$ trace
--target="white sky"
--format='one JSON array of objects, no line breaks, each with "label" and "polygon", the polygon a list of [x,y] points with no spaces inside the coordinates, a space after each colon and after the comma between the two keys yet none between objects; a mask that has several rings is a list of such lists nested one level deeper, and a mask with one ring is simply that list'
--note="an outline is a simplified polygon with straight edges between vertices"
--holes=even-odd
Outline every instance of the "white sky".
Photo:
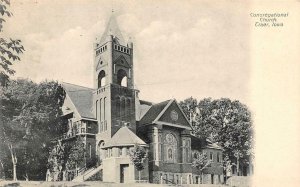
[{"label": "white sky", "polygon": [[113,6],[121,30],[125,39],[132,36],[134,44],[134,63],[135,83],[140,92],[140,99],[156,102],[175,97],[179,101],[191,96],[200,99],[207,97],[217,98],[226,97],[233,99],[237,99],[246,104],[249,102],[249,82],[250,76],[249,41],[250,37],[249,28],[249,14],[248,7],[243,4],[230,2],[216,4],[208,1],[160,1],[156,0],[140,1],[136,0],[119,1],[75,0],[71,1],[63,0],[55,1],[51,0],[26,0],[18,1],[14,0],[11,7],[14,16],[7,21],[4,26],[5,35],[21,39],[26,51],[21,57],[22,61],[15,66],[16,72],[16,77],[26,77],[38,81],[46,79],[52,79],[92,87],[93,43],[96,37],[101,36]]}]

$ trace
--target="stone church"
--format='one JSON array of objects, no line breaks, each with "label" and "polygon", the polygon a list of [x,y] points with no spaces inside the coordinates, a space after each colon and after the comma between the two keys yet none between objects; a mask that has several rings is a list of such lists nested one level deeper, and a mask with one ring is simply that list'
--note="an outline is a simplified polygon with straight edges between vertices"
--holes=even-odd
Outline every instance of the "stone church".
[{"label": "stone church", "polygon": [[[68,83],[62,83],[66,96],[63,107],[63,114],[62,118],[66,121],[65,126],[65,131],[59,140],[60,143],[75,141],[79,137],[85,147],[85,163],[78,168],[71,179],[64,176],[64,180],[82,181],[89,180],[100,180],[105,182],[124,183],[139,182],[185,184],[193,184],[201,182],[214,184],[223,183],[222,154],[222,148],[204,139],[200,139],[191,135],[191,125],[176,100],[172,99],[156,103],[146,101],[139,99],[139,91],[134,86],[134,50],[132,42],[126,43],[113,15],[108,22],[107,26],[101,38],[94,43],[94,55],[93,74],[94,88],[89,88]],[[147,152],[147,156],[144,160],[144,168],[139,175],[130,158],[130,151],[136,146],[143,146]],[[204,171],[202,177],[197,169],[192,166],[192,160],[201,152],[206,152],[211,163]],[[47,171],[47,180],[53,180],[54,175]]]}]

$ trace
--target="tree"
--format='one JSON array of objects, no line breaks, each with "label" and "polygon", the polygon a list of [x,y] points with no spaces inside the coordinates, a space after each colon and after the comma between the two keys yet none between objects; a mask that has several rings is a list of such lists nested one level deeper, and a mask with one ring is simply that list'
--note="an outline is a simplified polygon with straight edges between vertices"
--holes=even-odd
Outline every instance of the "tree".
[{"label": "tree", "polygon": [[[45,81],[39,84],[38,84],[26,79],[10,80],[5,87],[0,87],[0,95],[1,99],[0,112],[0,124],[1,132],[0,136],[2,143],[1,150],[8,151],[3,155],[10,156],[13,167],[13,179],[17,181],[17,175],[26,177],[27,179],[30,173],[32,178],[35,175],[37,179],[41,180],[40,176],[46,176],[40,172],[46,172],[46,166],[48,154],[48,148],[51,143],[51,141],[61,130],[61,122],[58,117],[61,115],[61,108],[64,97],[64,93],[62,88],[57,82],[51,81],[52,82]],[[17,163],[20,169],[17,173]]]},{"label": "tree", "polygon": [[68,155],[68,159],[66,165],[66,169],[69,170],[75,170],[77,173],[78,168],[83,166],[85,162],[85,146],[81,138],[78,138],[75,142],[71,147],[70,154]]},{"label": "tree", "polygon": [[147,154],[145,148],[144,148],[140,146],[136,145],[133,149],[130,154],[130,158],[133,163],[139,174],[139,181],[141,180],[141,176],[140,172],[145,168],[144,162],[144,158],[145,159]]},{"label": "tree", "polygon": [[201,179],[201,183],[203,183],[203,170],[210,166],[211,162],[210,158],[209,160],[206,153],[197,153],[197,154],[196,158],[193,159],[192,166],[196,168],[200,171]]},{"label": "tree", "polygon": [[23,146],[26,141],[22,138],[25,134],[25,128],[26,128],[25,124],[20,124],[15,120],[15,116],[21,113],[22,109],[22,103],[26,103],[25,98],[27,98],[24,92],[29,93],[33,92],[33,89],[36,85],[32,82],[23,80],[25,81],[13,81],[6,87],[1,89],[1,113],[0,111],[1,119],[1,136],[2,140],[8,148],[13,166],[13,180],[17,180],[16,166],[18,162],[17,155],[17,149]]},{"label": "tree", "polygon": [[50,173],[56,172],[60,172],[59,173],[60,178],[57,180],[61,181],[63,178],[63,172],[66,168],[66,164],[70,154],[71,149],[71,145],[67,143],[65,143],[63,144],[61,140],[58,140],[56,144],[55,144],[50,152],[48,159],[47,168],[48,170],[49,168]]},{"label": "tree", "polygon": [[[9,79],[9,75],[12,75],[16,72],[10,67],[15,61],[20,61],[19,54],[23,53],[25,50],[21,43],[21,40],[17,39],[18,40],[15,40],[11,38],[7,39],[2,37],[0,37],[0,65],[2,68],[0,71],[0,85],[2,86],[6,85]],[[12,14],[8,9],[10,5],[10,0],[0,0],[0,32],[3,32],[3,23],[5,22],[5,18],[13,16],[12,15]]]},{"label": "tree", "polygon": [[191,124],[193,128],[197,125],[198,112],[197,107],[197,103],[198,105],[197,99],[196,99],[192,97],[186,99],[185,100],[180,102],[179,104],[183,110],[183,111],[187,117]]},{"label": "tree", "polygon": [[[225,149],[224,150],[223,154],[229,158],[232,163],[236,163],[237,167],[237,172],[239,175],[239,168],[240,164],[248,164],[250,157],[253,157],[253,129],[252,125],[251,114],[247,106],[243,104],[238,101],[231,101],[230,99],[224,98],[213,100],[210,98],[206,98],[198,102],[196,113],[194,120],[195,120],[193,128],[194,128],[194,134],[199,137],[209,138],[212,142],[216,142]],[[185,101],[181,102],[181,106],[188,105],[190,102]],[[183,110],[188,114],[191,112],[184,107],[183,106]]]},{"label": "tree", "polygon": [[[223,168],[226,178],[225,176],[225,180],[227,180],[227,177],[230,176],[231,176],[232,166],[230,159],[229,160],[228,156],[225,156],[223,159],[223,160],[222,164]],[[226,184],[226,181],[225,182]]]}]

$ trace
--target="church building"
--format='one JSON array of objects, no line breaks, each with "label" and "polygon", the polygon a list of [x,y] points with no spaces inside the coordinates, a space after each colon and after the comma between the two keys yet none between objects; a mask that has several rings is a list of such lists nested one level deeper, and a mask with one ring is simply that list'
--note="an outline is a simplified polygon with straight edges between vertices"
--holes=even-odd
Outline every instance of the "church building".
[{"label": "church building", "polygon": [[[141,100],[139,96],[139,91],[134,86],[134,48],[132,42],[125,42],[113,15],[108,22],[107,26],[101,38],[94,43],[94,51],[93,78],[94,84],[93,88],[66,83],[62,83],[66,96],[63,107],[63,118],[65,122],[65,131],[58,140],[59,143],[71,142],[80,139],[85,147],[84,164],[78,166],[73,177],[64,176],[63,180],[83,181],[90,180],[97,180],[105,182],[124,183],[144,182],[149,183],[195,184],[200,182],[214,184],[223,183],[222,150],[218,145],[191,135],[192,126],[175,99],[168,100],[157,103]],[[143,147],[148,152],[144,160],[144,169],[138,172],[130,158],[131,150],[137,146]],[[211,163],[207,168],[203,170],[203,176],[192,164],[193,159],[201,152],[206,153]],[[55,173],[47,171],[47,181],[55,180]]]}]

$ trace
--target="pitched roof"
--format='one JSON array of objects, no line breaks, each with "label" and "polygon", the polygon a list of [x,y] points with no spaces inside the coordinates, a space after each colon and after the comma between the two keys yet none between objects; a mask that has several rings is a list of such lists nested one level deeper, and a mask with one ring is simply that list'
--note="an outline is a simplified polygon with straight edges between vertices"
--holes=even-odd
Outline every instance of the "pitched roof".
[{"label": "pitched roof", "polygon": [[217,144],[218,143],[213,143],[206,138],[200,138],[195,136],[191,136],[191,148],[194,149],[208,149],[206,148],[211,149],[217,149],[222,150],[222,147]]},{"label": "pitched roof", "polygon": [[146,143],[135,134],[126,126],[122,127],[113,135],[113,136],[105,145],[105,147],[115,147],[120,146],[137,145],[135,144],[142,145],[146,145]]},{"label": "pitched roof", "polygon": [[167,105],[170,101],[171,100],[165,100],[167,101],[163,101],[163,102],[152,105],[150,109],[148,111],[142,118],[140,121],[140,124],[151,124],[163,110]]},{"label": "pitched roof", "polygon": [[112,14],[109,20],[104,32],[101,37],[100,42],[101,43],[105,42],[106,37],[109,35],[113,35],[113,36],[118,38],[119,43],[124,45],[125,44],[124,39],[119,28],[115,17],[114,14]]},{"label": "pitched roof", "polygon": [[148,101],[143,100],[139,100],[141,105],[146,105],[150,106],[154,104],[153,103]]},{"label": "pitched roof", "polygon": [[137,97],[136,100],[137,101],[136,104],[136,121],[140,121],[141,119],[147,112],[151,107],[152,105],[152,103],[147,101],[141,100]]},{"label": "pitched roof", "polygon": [[208,139],[206,139],[207,144],[206,147],[207,148],[214,149],[218,149],[222,150],[224,149],[215,142],[212,142]]},{"label": "pitched roof", "polygon": [[94,116],[92,112],[92,101],[93,89],[81,86],[68,83],[62,83],[63,88],[65,89],[66,93],[70,98],[72,102],[75,106],[77,110],[81,117],[86,118],[94,118]]},{"label": "pitched roof", "polygon": [[205,147],[207,144],[207,142],[205,138],[201,138],[191,135],[191,148],[194,149],[198,150],[201,149],[205,148]]}]

